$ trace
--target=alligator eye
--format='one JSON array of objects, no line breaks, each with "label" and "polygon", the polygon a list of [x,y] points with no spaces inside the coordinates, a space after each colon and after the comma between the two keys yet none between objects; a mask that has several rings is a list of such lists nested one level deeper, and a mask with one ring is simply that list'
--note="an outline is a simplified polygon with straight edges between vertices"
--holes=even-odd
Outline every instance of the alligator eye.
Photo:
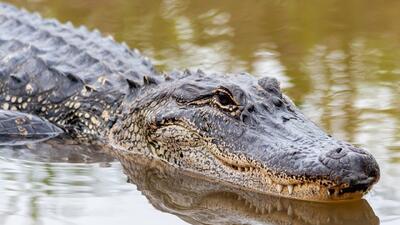
[{"label": "alligator eye", "polygon": [[237,105],[236,103],[229,94],[226,93],[221,91],[217,91],[216,96],[217,101],[223,106],[236,105]]}]

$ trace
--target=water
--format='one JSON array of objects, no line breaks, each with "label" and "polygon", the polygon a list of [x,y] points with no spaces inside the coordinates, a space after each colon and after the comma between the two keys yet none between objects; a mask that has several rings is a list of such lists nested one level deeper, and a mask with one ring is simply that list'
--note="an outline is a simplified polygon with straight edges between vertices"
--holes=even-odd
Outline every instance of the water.
[{"label": "water", "polygon": [[[205,181],[188,179],[174,180],[168,179],[178,172],[165,169],[150,171],[160,177],[150,185],[139,178],[146,175],[129,174],[133,171],[147,171],[145,167],[123,164],[133,184],[129,183],[120,163],[106,155],[99,153],[84,146],[66,147],[56,143],[23,147],[17,149],[1,148],[0,156],[0,224],[12,225],[25,224],[151,224],[277,224],[281,223],[294,224],[400,224],[400,192],[397,187],[400,177],[400,28],[397,21],[400,2],[396,1],[312,1],[233,1],[228,0],[212,1],[201,0],[195,1],[172,0],[156,1],[119,0],[113,1],[100,0],[92,1],[71,0],[67,1],[43,0],[28,1],[14,0],[13,3],[65,22],[69,20],[76,25],[84,25],[114,36],[117,41],[124,41],[150,57],[160,70],[181,69],[187,67],[226,72],[247,71],[257,76],[267,75],[276,77],[281,81],[285,91],[309,117],[337,137],[368,148],[380,163],[382,178],[364,201],[349,204],[328,206],[255,196]],[[202,195],[192,195],[189,190],[194,187]]]}]

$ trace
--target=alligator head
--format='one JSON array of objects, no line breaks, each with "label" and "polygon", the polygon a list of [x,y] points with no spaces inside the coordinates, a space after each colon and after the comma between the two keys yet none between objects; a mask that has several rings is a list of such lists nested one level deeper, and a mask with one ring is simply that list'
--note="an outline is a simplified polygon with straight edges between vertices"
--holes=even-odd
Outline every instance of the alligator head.
[{"label": "alligator head", "polygon": [[303,115],[289,99],[282,94],[277,80],[272,78],[257,79],[246,74],[235,74],[228,76],[208,74],[199,71],[180,74],[170,74],[164,82],[139,94],[129,108],[112,128],[110,133],[113,144],[126,149],[144,153],[168,162],[175,166],[248,189],[269,194],[314,201],[325,201],[361,198],[379,178],[379,167],[371,154],[362,149],[331,137]]}]

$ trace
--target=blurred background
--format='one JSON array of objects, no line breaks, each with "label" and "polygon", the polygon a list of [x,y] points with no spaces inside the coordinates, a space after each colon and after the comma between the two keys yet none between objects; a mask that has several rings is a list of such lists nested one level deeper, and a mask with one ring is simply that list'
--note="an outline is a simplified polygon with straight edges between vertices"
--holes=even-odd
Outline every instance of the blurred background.
[{"label": "blurred background", "polygon": [[[151,0],[147,1],[131,0],[32,0],[28,1],[12,0],[7,1],[30,10],[39,12],[45,17],[55,18],[63,22],[71,21],[75,26],[83,25],[114,37],[119,42],[126,42],[130,47],[134,47],[150,58],[160,71],[179,70],[189,68],[225,72],[247,71],[255,76],[272,76],[279,79],[285,91],[304,112],[308,116],[334,136],[368,148],[377,159],[381,167],[382,179],[366,198],[383,224],[400,224],[400,193],[398,186],[400,179],[400,26],[399,19],[400,1],[325,0],[321,1],[254,0],[250,1],[224,0]],[[168,214],[163,214],[153,209],[132,185],[126,184],[118,163],[114,162],[107,166],[98,163],[84,164],[62,164],[52,163],[46,158],[33,162],[29,160],[37,156],[30,156],[25,160],[17,159],[15,151],[4,149],[0,154],[0,224],[72,224],[84,222],[131,224],[133,215],[145,217],[156,215],[142,224],[163,224],[167,221],[178,224],[184,222]],[[101,215],[111,211],[114,217],[105,219]],[[62,217],[64,221],[52,220],[56,215]]]}]

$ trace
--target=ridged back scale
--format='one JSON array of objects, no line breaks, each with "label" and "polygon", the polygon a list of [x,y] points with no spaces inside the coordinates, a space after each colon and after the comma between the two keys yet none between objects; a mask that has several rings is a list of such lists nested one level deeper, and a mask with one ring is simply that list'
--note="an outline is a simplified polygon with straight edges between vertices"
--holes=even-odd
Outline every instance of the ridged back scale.
[{"label": "ridged back scale", "polygon": [[0,108],[7,110],[16,110],[33,113],[44,117],[61,126],[68,124],[78,124],[72,129],[87,128],[91,124],[93,129],[85,132],[97,133],[95,128],[103,122],[107,122],[118,107],[124,97],[136,92],[151,78],[157,73],[151,63],[136,50],[131,50],[124,44],[118,44],[111,38],[102,37],[98,31],[88,31],[86,27],[74,28],[71,23],[62,24],[55,20],[43,19],[39,14],[32,14],[7,4],[0,4]]}]

